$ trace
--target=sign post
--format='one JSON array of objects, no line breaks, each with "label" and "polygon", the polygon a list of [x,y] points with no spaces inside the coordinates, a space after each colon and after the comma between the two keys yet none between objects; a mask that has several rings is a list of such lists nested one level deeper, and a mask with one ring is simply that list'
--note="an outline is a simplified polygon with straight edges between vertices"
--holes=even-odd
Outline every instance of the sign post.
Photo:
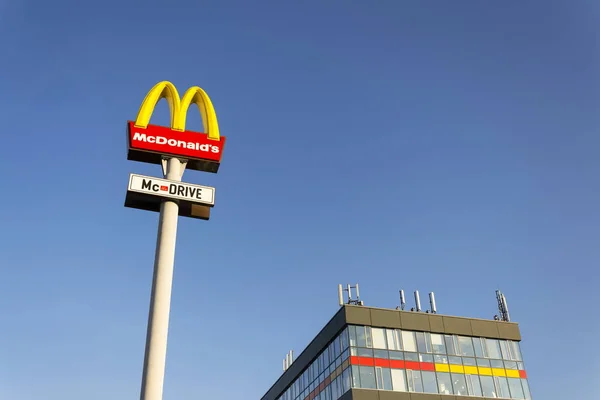
[{"label": "sign post", "polygon": [[[214,188],[183,183],[181,179],[186,168],[201,171],[216,173],[219,167],[225,138],[220,136],[215,111],[207,94],[198,87],[192,87],[180,98],[175,87],[169,82],[163,81],[154,86],[143,101],[135,122],[128,122],[128,160],[162,164],[164,180],[131,174],[125,206],[152,211],[160,211],[155,256],[142,379],[140,400],[162,400],[167,348],[167,343],[178,217],[183,216],[208,220],[210,215],[210,209],[214,204]],[[149,125],[149,120],[158,101],[163,98],[167,100],[171,113],[171,128]],[[206,133],[185,131],[187,110],[191,104],[196,104],[200,111]]]}]

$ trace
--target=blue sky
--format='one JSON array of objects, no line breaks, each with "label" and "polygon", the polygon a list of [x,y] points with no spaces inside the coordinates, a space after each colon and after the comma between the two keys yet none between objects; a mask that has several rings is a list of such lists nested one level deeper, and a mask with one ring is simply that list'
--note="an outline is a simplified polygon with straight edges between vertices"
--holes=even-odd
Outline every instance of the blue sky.
[{"label": "blue sky", "polygon": [[[129,172],[160,175],[159,166],[126,161],[124,123],[134,117],[146,91],[159,80],[171,80],[181,89],[198,84],[210,94],[228,142],[220,171],[216,176],[188,170],[183,180],[217,187],[216,204],[210,222],[180,219],[164,399],[258,399],[279,376],[284,355],[291,348],[298,354],[337,309],[336,284],[358,282],[366,305],[395,308],[398,289],[435,291],[440,313],[489,318],[496,313],[494,289],[502,288],[524,337],[522,346],[534,399],[592,398],[600,394],[593,383],[600,372],[596,294],[599,288],[600,236],[598,34],[599,7],[595,2],[413,1],[240,1],[104,2],[0,0],[0,69],[3,190],[0,199],[0,303],[3,313],[0,335],[0,398],[14,400],[138,399],[158,215],[122,207]],[[167,123],[166,104],[160,104],[152,123]],[[190,114],[188,128],[201,130],[199,115]]]}]

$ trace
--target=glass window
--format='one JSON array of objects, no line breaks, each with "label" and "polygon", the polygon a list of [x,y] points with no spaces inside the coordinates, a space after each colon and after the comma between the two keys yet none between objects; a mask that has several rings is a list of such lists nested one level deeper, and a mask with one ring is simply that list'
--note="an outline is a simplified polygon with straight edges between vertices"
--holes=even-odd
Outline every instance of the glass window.
[{"label": "glass window", "polygon": [[451,364],[462,365],[462,359],[461,357],[453,356],[449,356],[449,363]]},{"label": "glass window", "polygon": [[463,365],[468,366],[476,366],[476,360],[473,358],[463,357],[462,362],[463,360]]},{"label": "glass window", "polygon": [[346,360],[349,356],[349,352],[350,348],[349,350],[348,348],[343,351],[341,359],[342,361]]},{"label": "glass window", "polygon": [[392,390],[392,385],[391,370],[388,368],[376,367],[377,389],[384,390]]},{"label": "glass window", "polygon": [[355,365],[352,365],[351,367],[352,381],[352,387],[355,388],[360,388],[360,378],[359,367]]},{"label": "glass window", "polygon": [[357,348],[358,356],[367,357],[373,357],[373,350],[368,348]]},{"label": "glass window", "polygon": [[376,328],[372,328],[372,332],[373,348],[378,349],[387,349],[386,342],[385,333],[384,329]]},{"label": "glass window", "polygon": [[430,337],[431,337],[431,341],[433,353],[440,354],[446,354],[446,350],[444,342],[443,336],[439,334],[431,334]]},{"label": "glass window", "polygon": [[478,375],[467,375],[465,376],[469,393],[474,396],[478,396],[481,397],[482,395],[482,391]]},{"label": "glass window", "polygon": [[512,358],[509,347],[507,341],[503,340],[499,340],[499,344],[501,349],[502,358],[506,360],[511,360]]},{"label": "glass window", "polygon": [[523,389],[521,385],[521,380],[518,378],[508,378],[508,385],[510,389],[511,398],[516,399],[525,399],[525,397]]},{"label": "glass window", "polygon": [[399,360],[403,360],[404,358],[404,353],[400,351],[391,351],[390,349],[389,354],[389,358],[392,359]]},{"label": "glass window", "polygon": [[340,345],[340,341],[339,337],[336,337],[334,340],[334,354],[336,358],[341,354]]},{"label": "glass window", "polygon": [[518,342],[513,341],[509,341],[509,345],[511,349],[511,355],[514,357],[511,359],[518,361],[522,361],[521,351],[520,350],[520,346]]},{"label": "glass window", "polygon": [[416,332],[417,346],[419,352],[424,353],[431,353],[431,349],[430,338],[428,334],[424,332]]},{"label": "glass window", "polygon": [[340,341],[342,350],[346,349],[348,346],[348,329],[344,329],[340,336]]},{"label": "glass window", "polygon": [[343,371],[342,376],[342,383],[341,381],[342,394],[350,390],[351,384],[351,368],[347,368]]},{"label": "glass window", "polygon": [[377,389],[376,383],[374,367],[364,366],[359,367],[360,378],[360,382],[361,388],[370,389]]},{"label": "glass window", "polygon": [[326,350],[323,353],[323,360],[324,366],[328,366],[330,364],[329,353],[326,348]]},{"label": "glass window", "polygon": [[339,388],[338,383],[339,377],[332,381],[330,385],[331,387],[332,396],[335,400],[336,399],[341,396],[341,393],[339,393]]},{"label": "glass window", "polygon": [[472,340],[470,337],[458,336],[458,341],[460,349],[460,353],[462,356],[473,357],[475,356],[473,344]]},{"label": "glass window", "polygon": [[372,330],[370,326],[366,326],[365,329],[366,333],[367,347],[372,347],[372,334],[371,332]]},{"label": "glass window", "polygon": [[490,360],[478,358],[477,360],[476,358],[477,365],[480,367],[485,367],[489,368],[491,367],[490,362]]},{"label": "glass window", "polygon": [[391,372],[393,390],[395,391],[399,391],[406,392],[407,388],[405,372],[403,369],[392,369]]},{"label": "glass window", "polygon": [[455,338],[451,335],[445,335],[445,342],[446,346],[447,354],[452,355],[456,355],[460,354],[457,351],[457,347],[455,344]]},{"label": "glass window", "polygon": [[366,335],[365,328],[364,326],[356,326],[356,338],[357,344],[355,344],[359,347],[367,347],[367,339]]},{"label": "glass window", "polygon": [[451,381],[450,374],[445,372],[437,372],[436,375],[437,375],[438,391],[441,394],[453,394]]},{"label": "glass window", "polygon": [[421,371],[417,370],[413,370],[407,369],[406,372],[407,376],[408,388],[409,392],[423,392],[423,386],[421,378]]},{"label": "glass window", "polygon": [[506,377],[501,377],[495,376],[497,377],[494,377],[495,382],[498,393],[498,397],[505,398],[509,398],[511,397],[509,389],[508,382]]},{"label": "glass window", "polygon": [[421,374],[422,374],[423,390],[426,393],[437,393],[438,391],[437,383],[436,378],[435,372],[426,371],[422,371]]},{"label": "glass window", "polygon": [[434,362],[438,363],[442,363],[447,364],[448,362],[448,357],[445,355],[434,355]]},{"label": "glass window", "polygon": [[460,395],[467,396],[468,394],[467,390],[467,386],[464,374],[461,374],[451,373],[451,377],[453,386],[454,394],[456,395]]},{"label": "glass window", "polygon": [[414,332],[406,331],[402,331],[401,335],[402,337],[403,350],[407,351],[416,352],[417,350],[415,337]]},{"label": "glass window", "polygon": [[396,330],[390,329],[386,329],[387,345],[389,350],[401,350],[400,344],[398,339]]},{"label": "glass window", "polygon": [[485,397],[489,397],[494,398],[498,397],[496,391],[493,378],[490,376],[480,376],[480,379],[482,388],[483,396]]},{"label": "glass window", "polygon": [[419,357],[419,361],[422,362],[427,362],[432,363],[434,362],[433,355],[429,354],[421,354],[420,352]]},{"label": "glass window", "polygon": [[377,358],[382,358],[387,359],[389,358],[387,350],[374,350],[374,357]]},{"label": "glass window", "polygon": [[521,379],[522,387],[525,395],[525,399],[530,400],[531,400],[531,396],[528,383],[526,379]]},{"label": "glass window", "polygon": [[474,346],[475,356],[479,358],[483,358],[486,357],[485,347],[484,342],[481,338],[472,338]]},{"label": "glass window", "polygon": [[501,360],[490,360],[491,367],[494,368],[504,368],[504,362]]},{"label": "glass window", "polygon": [[502,357],[498,340],[494,339],[485,339],[488,358],[499,359],[503,358]]},{"label": "glass window", "polygon": [[357,346],[357,342],[356,327],[352,325],[348,327],[350,343],[350,346]]},{"label": "glass window", "polygon": [[507,369],[515,370],[519,369],[517,367],[517,362],[515,361],[505,361],[504,363],[504,367]]},{"label": "glass window", "polygon": [[405,360],[410,361],[419,361],[418,353],[406,352],[405,351],[404,356]]}]

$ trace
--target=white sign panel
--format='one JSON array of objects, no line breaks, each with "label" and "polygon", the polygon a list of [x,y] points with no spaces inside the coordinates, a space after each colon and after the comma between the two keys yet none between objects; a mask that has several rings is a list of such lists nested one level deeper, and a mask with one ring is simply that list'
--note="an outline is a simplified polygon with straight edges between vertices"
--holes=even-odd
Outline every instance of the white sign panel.
[{"label": "white sign panel", "polygon": [[193,203],[204,204],[213,206],[214,202],[215,188],[174,181],[152,177],[134,174],[130,174],[129,185],[128,190],[133,192],[179,200]]}]

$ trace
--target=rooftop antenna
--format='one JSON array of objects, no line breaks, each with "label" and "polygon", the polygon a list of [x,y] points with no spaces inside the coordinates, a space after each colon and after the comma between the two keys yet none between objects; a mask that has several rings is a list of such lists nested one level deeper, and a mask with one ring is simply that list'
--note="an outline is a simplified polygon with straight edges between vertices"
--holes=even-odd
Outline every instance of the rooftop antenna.
[{"label": "rooftop antenna", "polygon": [[293,350],[290,350],[286,355],[283,361],[283,370],[284,372],[292,365],[293,361]]},{"label": "rooftop antenna", "polygon": [[419,292],[417,289],[414,293],[415,301],[416,311],[419,312],[421,311],[421,305],[420,301]]},{"label": "rooftop antenna", "polygon": [[499,318],[501,321],[510,322],[510,317],[507,304],[506,299],[504,295],[500,290],[496,290],[496,297],[498,304],[498,308],[500,316]]},{"label": "rooftop antenna", "polygon": [[[342,306],[344,305],[343,292],[348,292],[348,300],[347,304],[358,305],[364,305],[364,302],[360,300],[359,284],[357,282],[354,287],[347,283],[347,288],[343,289],[343,285],[339,284],[338,287],[338,297],[339,305]],[[356,299],[352,299],[352,289],[355,289]]]},{"label": "rooftop antenna", "polygon": [[400,290],[400,309],[403,310],[405,309],[406,302],[405,297],[404,290]]},{"label": "rooftop antenna", "polygon": [[431,308],[431,313],[436,314],[437,314],[437,309],[436,305],[434,292],[430,292],[429,295],[430,304]]}]

